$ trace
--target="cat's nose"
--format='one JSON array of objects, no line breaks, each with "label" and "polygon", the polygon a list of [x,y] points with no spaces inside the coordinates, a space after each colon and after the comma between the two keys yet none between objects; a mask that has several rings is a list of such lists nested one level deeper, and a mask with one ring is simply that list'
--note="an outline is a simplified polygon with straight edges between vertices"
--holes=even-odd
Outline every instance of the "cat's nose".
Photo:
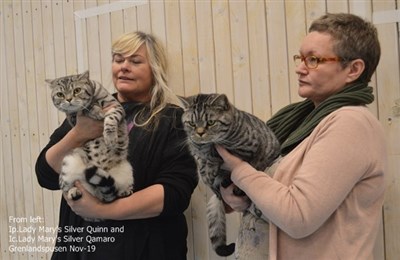
[{"label": "cat's nose", "polygon": [[197,128],[196,130],[197,136],[198,134],[201,138],[205,133],[205,128],[201,127]]}]

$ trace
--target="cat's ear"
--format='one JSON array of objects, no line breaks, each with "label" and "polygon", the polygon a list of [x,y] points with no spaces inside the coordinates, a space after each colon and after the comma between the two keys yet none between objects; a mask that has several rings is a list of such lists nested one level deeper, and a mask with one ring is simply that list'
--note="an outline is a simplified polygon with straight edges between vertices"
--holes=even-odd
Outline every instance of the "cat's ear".
[{"label": "cat's ear", "polygon": [[189,108],[191,99],[193,97],[188,97],[178,96],[179,100],[181,101],[181,105],[184,110],[187,110]]},{"label": "cat's ear", "polygon": [[51,79],[45,79],[45,81],[51,88],[52,86],[52,84],[53,80]]},{"label": "cat's ear", "polygon": [[213,101],[212,99],[211,105],[219,107],[224,110],[226,110],[225,111],[230,109],[230,104],[228,99],[226,95],[224,94],[216,94],[216,95]]},{"label": "cat's ear", "polygon": [[88,70],[84,72],[83,73],[78,75],[78,80],[88,80],[89,78],[89,70]]}]

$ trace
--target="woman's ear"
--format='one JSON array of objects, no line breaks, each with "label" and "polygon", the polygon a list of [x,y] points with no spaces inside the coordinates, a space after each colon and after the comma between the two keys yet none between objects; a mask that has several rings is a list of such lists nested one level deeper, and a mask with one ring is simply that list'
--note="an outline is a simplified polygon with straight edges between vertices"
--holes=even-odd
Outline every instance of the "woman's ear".
[{"label": "woman's ear", "polygon": [[349,71],[347,79],[347,83],[353,82],[357,80],[365,70],[365,64],[363,60],[361,59],[357,59],[350,61],[351,62],[347,65],[347,69],[349,69]]}]

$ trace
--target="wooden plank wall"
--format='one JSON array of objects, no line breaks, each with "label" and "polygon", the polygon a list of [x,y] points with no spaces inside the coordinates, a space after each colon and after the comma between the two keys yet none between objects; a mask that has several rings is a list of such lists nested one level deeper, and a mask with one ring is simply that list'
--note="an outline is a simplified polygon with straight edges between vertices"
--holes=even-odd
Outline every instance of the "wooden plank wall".
[{"label": "wooden plank wall", "polygon": [[[37,241],[38,236],[52,237],[52,232],[37,231],[34,242],[13,242],[17,237],[14,229],[34,227],[55,227],[57,223],[60,193],[43,190],[37,183],[34,171],[34,163],[39,151],[47,142],[49,136],[64,118],[51,104],[49,92],[44,83],[45,78],[52,78],[78,72],[78,68],[89,69],[93,78],[99,80],[112,92],[110,54],[111,40],[128,31],[141,30],[154,33],[165,43],[168,52],[170,65],[170,85],[179,95],[190,95],[202,92],[214,92],[225,93],[239,108],[250,112],[265,120],[284,105],[299,100],[292,56],[297,53],[300,42],[312,20],[327,12],[351,12],[369,19],[376,18],[382,47],[382,58],[377,72],[371,85],[375,87],[376,100],[371,108],[385,128],[388,141],[387,195],[383,212],[382,231],[376,246],[376,259],[397,259],[400,254],[400,117],[394,113],[395,101],[400,98],[399,33],[395,14],[384,15],[380,12],[394,10],[400,5],[400,0],[335,0],[296,0],[278,1],[274,0],[200,1],[190,0],[138,1],[137,6],[84,18],[78,18],[75,14],[97,13],[99,6],[115,7],[122,3],[107,0],[53,1],[1,0],[0,4],[1,106],[0,206],[0,259],[48,259],[49,254],[42,252],[25,253],[12,251],[12,245],[39,247],[52,246],[51,242]],[[210,193],[202,183],[198,185],[187,213],[190,230],[188,259],[218,259],[210,248],[207,235],[205,215],[205,205]],[[229,217],[229,240],[234,241],[240,216],[232,213]],[[78,24],[81,34],[76,35]],[[29,236],[22,233],[22,239]]]}]

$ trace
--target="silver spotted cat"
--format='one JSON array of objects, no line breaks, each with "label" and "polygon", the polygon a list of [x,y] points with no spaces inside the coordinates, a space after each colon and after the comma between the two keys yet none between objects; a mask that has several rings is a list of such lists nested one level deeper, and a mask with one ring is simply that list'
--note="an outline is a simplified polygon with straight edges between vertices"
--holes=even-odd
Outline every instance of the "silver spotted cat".
[{"label": "silver spotted cat", "polygon": [[[110,202],[119,197],[129,196],[132,192],[134,182],[132,165],[127,160],[128,136],[124,110],[120,103],[99,83],[90,79],[88,70],[81,74],[62,77],[52,80],[46,80],[50,87],[52,100],[56,108],[66,113],[67,119],[73,127],[76,123],[77,114],[80,113],[96,120],[103,120],[104,124],[103,136],[87,142],[84,146],[76,148],[63,159],[59,182],[60,188],[66,193],[68,198],[76,200],[82,196],[81,192],[74,186],[75,181],[80,181],[89,192],[104,202]],[[99,221],[99,219],[86,219],[90,221]],[[102,112],[105,107],[109,107],[106,112]]]}]

